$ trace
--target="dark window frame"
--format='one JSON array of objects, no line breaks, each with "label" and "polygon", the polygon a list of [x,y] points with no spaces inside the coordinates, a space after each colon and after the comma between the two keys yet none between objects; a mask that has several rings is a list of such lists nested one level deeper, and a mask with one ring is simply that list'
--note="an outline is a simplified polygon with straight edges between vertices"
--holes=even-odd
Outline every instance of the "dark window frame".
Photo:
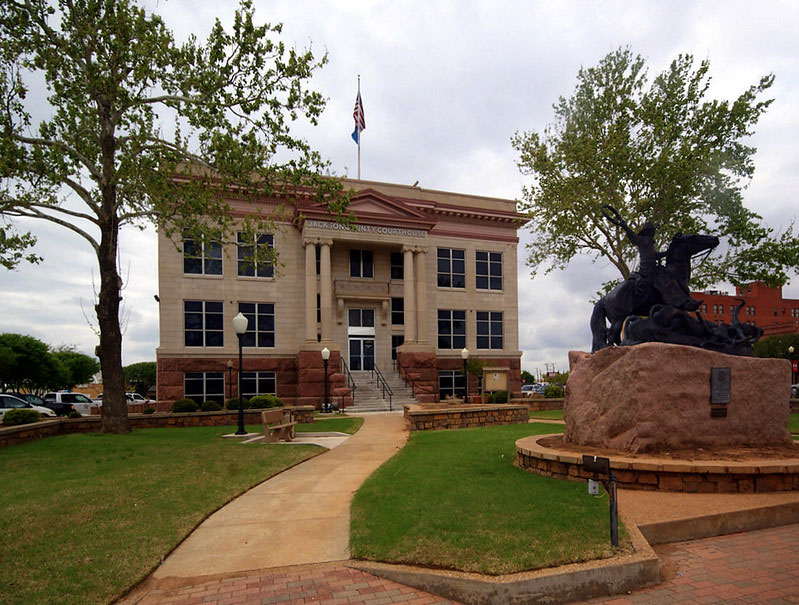
[{"label": "dark window frame", "polygon": [[466,344],[466,310],[439,309],[437,313],[437,348],[448,350],[462,350]]},{"label": "dark window frame", "polygon": [[264,233],[253,235],[252,242],[244,241],[245,232],[237,232],[237,277],[244,277],[263,278],[270,279],[274,278],[274,263],[268,260],[259,261],[253,257],[264,246],[268,249],[274,249],[274,238],[272,234]]},{"label": "dark window frame", "polygon": [[224,347],[224,307],[222,301],[184,300],[184,347]]},{"label": "dark window frame", "polygon": [[212,239],[208,240],[203,236],[198,239],[184,235],[183,242],[183,272],[187,275],[204,275],[223,276],[223,271],[222,246],[220,242]]},{"label": "dark window frame", "polygon": [[[225,398],[225,377],[224,372],[186,372],[184,375],[184,396],[192,399],[199,404],[205,401],[214,400],[223,405]],[[197,384],[202,384],[202,389],[189,388],[189,380],[193,386]],[[221,384],[221,392],[215,392],[215,388]]]},{"label": "dark window frame", "polygon": [[503,285],[502,252],[482,251],[476,251],[475,256],[475,288],[481,290],[498,291],[502,291]]},{"label": "dark window frame", "polygon": [[276,395],[276,371],[246,371],[241,373],[242,389],[242,396],[248,398],[258,395]]},{"label": "dark window frame", "polygon": [[242,347],[265,348],[274,348],[276,339],[275,308],[275,304],[268,302],[255,302],[239,301],[237,310],[248,318],[247,332],[241,337]]},{"label": "dark window frame", "polygon": [[437,248],[437,286],[441,288],[466,289],[466,272],[465,249],[445,248]]},{"label": "dark window frame", "polygon": [[476,323],[476,348],[487,350],[500,350],[504,348],[504,315],[502,311],[477,311],[475,319]]},{"label": "dark window frame", "polygon": [[372,279],[374,276],[374,254],[373,250],[357,249],[350,249],[350,277],[366,279]]}]

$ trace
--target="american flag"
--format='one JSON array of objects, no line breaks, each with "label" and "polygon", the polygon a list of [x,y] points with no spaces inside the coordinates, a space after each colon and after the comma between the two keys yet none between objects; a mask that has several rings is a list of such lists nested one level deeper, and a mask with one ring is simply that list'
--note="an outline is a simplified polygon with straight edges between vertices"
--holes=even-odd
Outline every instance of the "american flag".
[{"label": "american flag", "polygon": [[365,116],[362,102],[360,92],[358,92],[355,103],[353,114],[355,125],[354,131],[351,136],[356,143],[360,144],[360,132],[366,129]]}]

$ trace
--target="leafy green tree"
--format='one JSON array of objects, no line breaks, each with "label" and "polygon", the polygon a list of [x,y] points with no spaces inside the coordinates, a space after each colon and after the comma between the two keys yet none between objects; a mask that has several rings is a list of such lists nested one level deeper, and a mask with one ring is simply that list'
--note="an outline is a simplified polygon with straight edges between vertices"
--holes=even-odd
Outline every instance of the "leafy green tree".
[{"label": "leafy green tree", "polygon": [[522,382],[525,384],[532,384],[536,382],[534,377],[533,374],[526,370],[522,370],[521,374]]},{"label": "leafy green tree", "polygon": [[[204,43],[193,36],[178,44],[160,17],[124,0],[6,0],[0,4],[0,211],[2,218],[0,257],[4,266],[15,267],[32,241],[30,233],[19,233],[12,221],[19,217],[47,220],[80,235],[96,253],[100,283],[96,312],[100,336],[98,351],[104,383],[104,432],[128,432],[119,317],[122,280],[117,269],[119,229],[154,222],[166,235],[177,239],[187,230],[194,239],[204,236],[232,242],[238,225],[224,193],[235,189],[236,204],[265,196],[309,192],[339,217],[347,205],[338,180],[319,177],[325,164],[306,142],[295,136],[291,123],[299,117],[315,124],[325,104],[322,95],[305,87],[308,80],[327,58],[317,59],[312,52],[287,48],[280,40],[281,25],[257,25],[251,0],[242,0],[229,32],[217,21]],[[255,215],[244,223],[245,232],[272,231],[274,216]],[[33,86],[45,85],[48,95],[30,94]]]},{"label": "leafy green tree", "polygon": [[[764,358],[799,359],[799,334],[787,334],[783,335],[775,335],[764,337],[753,345],[754,356]],[[793,347],[793,353],[788,352],[790,347]]]},{"label": "leafy green tree", "polygon": [[519,154],[518,165],[522,173],[534,176],[534,183],[524,188],[521,209],[531,217],[527,262],[533,273],[547,263],[547,271],[565,267],[575,255],[582,253],[607,260],[617,268],[622,278],[628,278],[637,256],[621,228],[608,223],[600,209],[605,204],[613,205],[634,229],[648,219],[659,225],[657,247],[663,251],[675,232],[717,234],[724,244],[693,273],[696,288],[727,281],[738,284],[758,279],[772,285],[786,282],[789,271],[799,269],[799,243],[792,225],[780,235],[761,223],[761,217],[744,207],[742,191],[753,175],[755,150],[745,140],[772,101],[762,96],[773,85],[773,75],[765,76],[732,101],[707,99],[710,78],[707,60],[696,65],[691,55],[679,55],[666,70],[649,80],[644,59],[623,48],[606,55],[596,67],[579,69],[576,88],[571,98],[561,98],[554,106],[555,122],[541,132],[517,132],[511,142]]},{"label": "leafy green tree", "polygon": [[50,354],[48,346],[43,342],[31,336],[11,333],[2,333],[0,337],[0,384],[4,390],[14,390],[27,389],[33,391],[39,391],[48,387],[54,376],[60,376],[61,369]]},{"label": "leafy green tree", "polygon": [[150,387],[156,384],[156,375],[157,373],[156,362],[139,362],[124,367],[123,371],[126,383],[135,387],[136,391],[145,397]]},{"label": "leafy green tree", "polygon": [[94,358],[88,355],[75,351],[74,348],[62,347],[52,352],[52,355],[58,363],[62,364],[65,370],[64,377],[60,384],[51,385],[56,389],[71,388],[77,384],[84,384],[90,382],[95,374],[99,373],[100,367],[99,362]]}]

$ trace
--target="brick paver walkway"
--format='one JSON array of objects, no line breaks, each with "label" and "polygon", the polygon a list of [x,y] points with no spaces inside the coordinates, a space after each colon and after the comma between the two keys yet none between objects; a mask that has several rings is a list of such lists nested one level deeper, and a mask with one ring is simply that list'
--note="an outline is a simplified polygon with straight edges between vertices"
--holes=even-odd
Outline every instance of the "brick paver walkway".
[{"label": "brick paver walkway", "polygon": [[625,596],[591,600],[586,603],[627,604],[676,603],[799,603],[799,524],[776,528],[658,546],[654,548],[663,563],[664,582],[654,587],[639,590]]},{"label": "brick paver walkway", "polygon": [[277,603],[288,605],[311,603],[327,605],[351,604],[378,605],[397,603],[417,605],[449,604],[454,602],[409,587],[385,580],[361,571],[340,566],[313,568],[301,571],[252,574],[200,582],[179,588],[149,591],[144,598],[135,602],[140,605],[168,604],[173,605],[215,604],[219,605],[248,604],[255,603],[263,605]]}]

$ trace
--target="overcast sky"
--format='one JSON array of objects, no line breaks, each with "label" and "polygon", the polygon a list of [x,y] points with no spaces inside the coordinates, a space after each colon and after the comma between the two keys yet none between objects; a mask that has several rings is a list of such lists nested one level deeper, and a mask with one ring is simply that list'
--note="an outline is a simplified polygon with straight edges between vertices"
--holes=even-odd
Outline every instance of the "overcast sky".
[{"label": "overcast sky", "polygon": [[[359,73],[367,126],[362,138],[361,177],[370,180],[419,185],[424,188],[517,199],[527,179],[518,172],[509,138],[517,131],[540,130],[553,121],[552,103],[574,91],[578,68],[593,66],[610,51],[624,45],[646,58],[651,74],[664,69],[680,52],[711,61],[712,97],[733,99],[765,74],[773,72],[777,78],[769,94],[776,99],[760,123],[751,143],[758,148],[755,177],[745,193],[746,205],[764,216],[768,224],[778,229],[796,218],[799,169],[795,147],[799,132],[799,47],[799,2],[671,1],[667,2],[491,1],[364,1],[256,0],[256,16],[263,21],[284,23],[283,41],[329,55],[329,63],[314,77],[315,87],[330,100],[318,127],[301,130],[312,145],[331,161],[334,174],[356,177],[356,146],[350,137],[353,127],[352,111]],[[60,228],[39,222],[32,225],[44,263],[1,272],[0,332],[28,333],[52,345],[66,344],[91,354],[97,342],[93,309],[97,269],[93,253],[84,241]],[[615,271],[605,264],[576,260],[565,270],[531,278],[519,246],[520,343],[523,369],[544,371],[547,363],[566,371],[568,350],[590,350],[590,298]],[[129,229],[122,236],[122,277],[124,281],[124,364],[155,359],[158,337],[156,243],[154,232]],[[161,14],[180,40],[192,33],[203,39],[217,17],[228,25],[234,4],[201,0],[146,0],[144,6]],[[799,299],[799,279],[784,288],[784,295]]]}]

